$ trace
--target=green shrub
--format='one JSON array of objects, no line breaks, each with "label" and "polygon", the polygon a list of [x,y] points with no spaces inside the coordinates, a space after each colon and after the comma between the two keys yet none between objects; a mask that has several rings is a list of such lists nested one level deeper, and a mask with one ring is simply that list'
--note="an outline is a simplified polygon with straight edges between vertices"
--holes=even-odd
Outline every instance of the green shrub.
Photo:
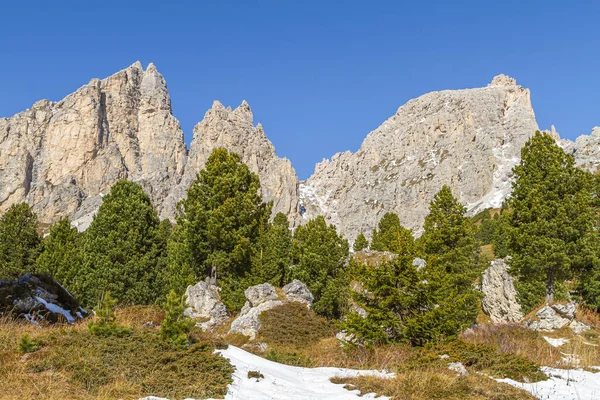
[{"label": "green shrub", "polygon": [[173,289],[167,296],[167,301],[165,307],[165,319],[162,321],[160,329],[160,335],[163,340],[166,340],[176,344],[188,344],[188,334],[195,325],[195,321],[185,316],[184,317],[185,301],[185,296],[179,296]]},{"label": "green shrub", "polygon": [[31,340],[28,334],[26,332],[21,338],[18,345],[18,351],[22,354],[36,352],[42,344],[40,341],[36,340]]},{"label": "green shrub", "polygon": [[117,336],[122,337],[127,335],[130,333],[130,329],[117,324],[114,313],[114,308],[118,300],[112,298],[110,292],[106,292],[103,296],[96,312],[96,321],[91,321],[88,325],[88,330],[93,334],[97,336]]}]

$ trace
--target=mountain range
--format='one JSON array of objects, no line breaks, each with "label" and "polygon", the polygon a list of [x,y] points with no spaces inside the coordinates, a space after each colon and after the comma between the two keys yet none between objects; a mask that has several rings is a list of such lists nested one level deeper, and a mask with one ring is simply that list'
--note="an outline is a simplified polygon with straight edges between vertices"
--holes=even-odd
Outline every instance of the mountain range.
[{"label": "mountain range", "polygon": [[[245,101],[234,110],[216,101],[193,130],[193,137],[188,150],[179,121],[173,116],[166,81],[152,63],[145,69],[138,62],[104,80],[94,79],[59,102],[40,100],[28,109],[9,118],[0,118],[0,214],[14,203],[27,202],[38,215],[40,222],[49,223],[68,215],[79,230],[86,229],[102,201],[102,197],[118,179],[126,178],[139,183],[149,195],[161,218],[174,219],[177,204],[204,165],[214,148],[224,147],[239,154],[244,162],[260,177],[263,198],[274,202],[273,212],[284,212],[295,226],[321,214],[351,241],[362,231],[367,236],[386,212],[396,212],[403,223],[418,235],[434,194],[446,183],[472,214],[484,209],[498,207],[510,192],[512,167],[520,162],[520,149],[538,128],[529,91],[505,75],[496,76],[487,87],[427,93],[408,102],[378,128],[368,134],[357,152],[339,153],[317,164],[314,174],[300,183],[290,160],[278,157],[261,124],[255,124],[250,107]],[[600,164],[600,127],[574,141],[562,140],[553,127],[549,132],[582,168],[595,172]]]}]

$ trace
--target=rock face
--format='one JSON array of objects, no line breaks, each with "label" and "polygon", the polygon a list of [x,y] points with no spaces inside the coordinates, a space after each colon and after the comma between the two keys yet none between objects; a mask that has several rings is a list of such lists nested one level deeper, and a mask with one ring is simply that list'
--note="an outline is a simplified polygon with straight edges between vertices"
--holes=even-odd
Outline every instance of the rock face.
[{"label": "rock face", "polygon": [[107,192],[118,179],[127,178],[140,183],[152,199],[156,207],[161,208],[162,200],[182,177],[186,158],[186,149],[180,124],[171,114],[171,103],[164,79],[151,63],[145,71],[139,62],[103,80],[94,79],[58,103],[45,100],[35,103],[32,108],[10,118],[0,118],[0,213],[12,204],[24,201],[28,202],[43,222],[52,221],[63,215],[72,215],[94,202],[89,213],[98,202],[98,196]]},{"label": "rock face", "polygon": [[94,79],[59,102],[44,100],[35,103],[33,107],[10,118],[0,118],[0,213],[4,212],[10,205],[25,201],[33,207],[41,222],[52,222],[62,216],[68,215],[80,230],[86,229],[100,204],[102,197],[117,180],[124,178],[140,183],[163,218],[174,218],[176,203],[181,199],[214,148],[222,146],[241,154],[244,162],[261,177],[263,197],[266,201],[274,200],[274,212],[282,211],[293,221],[298,215],[298,183],[295,172],[288,160],[277,157],[273,146],[266,137],[260,124],[255,127],[249,106],[245,102],[235,110],[226,109],[217,102],[206,114],[204,120],[196,126],[189,156],[180,124],[171,111],[171,102],[165,81],[152,63],[145,69],[137,62],[129,67],[103,80]]},{"label": "rock face", "polygon": [[280,211],[293,221],[299,216],[299,206],[298,179],[290,161],[284,158],[277,157],[274,146],[267,138],[261,124],[254,126],[252,112],[249,106],[245,101],[236,109],[226,108],[219,102],[215,101],[211,109],[207,111],[202,121],[195,126],[187,165],[181,185],[172,192],[165,202],[164,216],[169,217],[173,216],[177,201],[185,196],[186,189],[194,182],[197,172],[203,169],[210,155],[215,148],[222,147],[239,154],[243,162],[260,178],[263,201],[273,201],[273,215]]},{"label": "rock face", "polygon": [[485,313],[490,316],[493,322],[502,323],[516,322],[520,321],[523,317],[517,298],[517,293],[513,285],[514,278],[508,274],[508,266],[505,259],[498,259],[490,262],[490,266],[486,270],[483,275],[481,285],[481,290],[484,295],[482,302],[482,307]]},{"label": "rock face", "polygon": [[290,283],[286,285],[282,288],[284,293],[286,297],[289,301],[293,301],[300,302],[305,304],[309,307],[311,307],[314,300],[313,296],[305,284],[300,281],[296,279]]},{"label": "rock face", "polygon": [[244,291],[247,300],[238,317],[232,323],[229,333],[236,333],[248,336],[251,341],[255,339],[261,327],[260,314],[265,311],[269,310],[284,304],[284,302],[301,302],[309,307],[312,305],[313,297],[304,284],[297,280],[295,280],[283,288],[285,298],[280,298],[275,289],[271,284],[265,283],[250,287]]},{"label": "rock face", "polygon": [[208,330],[224,321],[229,317],[225,306],[221,300],[217,286],[209,284],[203,281],[201,281],[192,286],[188,286],[185,293],[189,307],[184,310],[184,314],[190,318],[203,320],[195,324],[204,330]]},{"label": "rock face", "polygon": [[490,207],[498,207],[510,190],[511,168],[520,161],[520,149],[538,128],[531,104],[529,91],[517,85],[514,79],[500,75],[484,88],[435,92],[424,95],[401,106],[393,116],[368,135],[357,152],[338,153],[330,160],[325,160],[316,166],[314,174],[300,185],[300,197],[306,219],[322,214],[329,223],[334,223],[344,235],[352,240],[361,232],[368,236],[386,211],[398,214],[403,225],[418,232],[428,212],[428,205],[437,191],[445,184],[450,186],[454,194],[473,212]]},{"label": "rock face", "polygon": [[42,321],[49,322],[65,322],[72,323],[89,315],[68,291],[58,283],[46,275],[27,274],[14,281],[0,281],[0,314],[10,313],[25,318],[32,323],[37,324]]},{"label": "rock face", "polygon": [[570,324],[575,320],[576,314],[576,307],[575,303],[569,303],[565,305],[560,304],[546,305],[535,313],[539,321],[534,321],[528,324],[530,329],[535,330],[551,331],[556,329],[560,329]]},{"label": "rock face", "polygon": [[557,133],[553,130],[554,135],[558,140],[559,145],[568,153],[572,154],[578,167],[585,169],[596,174],[599,170],[600,164],[600,127],[594,127],[590,135],[583,135],[578,137],[574,142],[569,140],[560,139]]}]

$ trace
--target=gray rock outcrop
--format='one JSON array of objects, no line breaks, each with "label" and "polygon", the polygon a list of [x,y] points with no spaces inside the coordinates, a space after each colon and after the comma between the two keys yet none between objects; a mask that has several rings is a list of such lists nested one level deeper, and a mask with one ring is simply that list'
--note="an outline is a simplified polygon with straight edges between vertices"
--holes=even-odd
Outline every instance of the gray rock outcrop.
[{"label": "gray rock outcrop", "polygon": [[295,279],[290,283],[284,286],[282,289],[286,297],[290,301],[294,301],[306,304],[310,308],[314,300],[313,296],[306,285],[299,280]]},{"label": "gray rock outcrop", "polygon": [[482,307],[485,313],[496,323],[507,323],[520,321],[523,317],[520,306],[517,300],[517,293],[514,287],[514,278],[508,274],[508,265],[505,259],[497,259],[490,262],[489,266],[485,271],[482,277],[481,286],[481,290],[484,295],[482,302]]},{"label": "gray rock outcrop", "polygon": [[299,302],[308,306],[312,305],[313,296],[307,288],[302,282],[296,280],[284,287],[284,298],[280,298],[275,289],[271,284],[265,283],[247,288],[244,293],[247,300],[238,317],[232,323],[229,333],[236,333],[244,335],[254,341],[261,327],[260,314],[264,312],[284,304],[286,302]]},{"label": "gray rock outcrop", "polygon": [[551,331],[556,329],[560,329],[570,324],[575,320],[576,314],[576,304],[572,302],[565,305],[561,304],[546,305],[538,311],[536,313],[537,321],[533,321],[528,324],[529,328],[533,330]]},{"label": "gray rock outcrop", "polygon": [[146,70],[138,62],[103,80],[94,79],[59,102],[39,101],[31,108],[12,117],[0,119],[0,213],[11,205],[24,201],[30,204],[42,222],[50,222],[60,217],[77,213],[86,199],[106,193],[118,179],[128,178],[141,184],[159,210],[162,206],[162,200],[182,178],[186,157],[186,148],[179,122],[172,116],[170,99],[164,79],[151,63]]},{"label": "gray rock outcrop", "polygon": [[181,185],[174,190],[165,201],[164,217],[173,217],[176,204],[184,196],[187,189],[193,182],[198,172],[203,169],[212,151],[219,147],[223,147],[240,155],[243,162],[247,164],[250,170],[258,175],[260,179],[262,196],[264,201],[273,201],[273,214],[280,212],[284,213],[293,223],[299,215],[299,206],[298,179],[289,159],[277,157],[274,147],[265,134],[261,124],[254,125],[252,111],[245,100],[237,109],[225,108],[220,102],[215,101],[211,109],[206,112],[204,119],[195,126],[186,168]]},{"label": "gray rock outcrop", "polygon": [[95,79],[58,102],[43,100],[37,102],[29,109],[9,118],[0,118],[0,214],[13,204],[27,202],[38,215],[40,222],[49,223],[68,215],[79,230],[86,230],[105,195],[117,180],[125,178],[141,184],[162,217],[173,219],[177,202],[184,197],[188,188],[214,148],[223,147],[240,154],[251,170],[259,175],[264,201],[274,201],[274,213],[282,211],[293,221],[299,216],[298,196],[298,180],[289,160],[277,157],[274,147],[266,137],[261,125],[254,126],[252,114],[246,101],[236,109],[225,108],[217,101],[194,130],[194,138],[188,155],[179,121],[172,115],[170,99],[165,80],[152,63],[145,70],[137,63],[103,80]]},{"label": "gray rock outcrop", "polygon": [[84,318],[89,314],[79,304],[75,298],[61,285],[48,276],[41,274],[27,274],[13,281],[0,280],[0,315],[11,315],[24,318],[30,322],[36,324],[42,322],[64,322],[71,323]]},{"label": "gray rock outcrop", "polygon": [[426,94],[401,106],[393,116],[368,135],[357,152],[339,153],[317,165],[313,175],[300,185],[300,197],[306,220],[321,214],[351,241],[360,231],[369,235],[385,212],[394,212],[398,214],[403,225],[412,229],[418,234],[434,195],[446,183],[472,213],[490,207],[498,207],[511,189],[510,182],[512,167],[520,161],[520,149],[538,128],[531,104],[529,90],[517,85],[514,79],[501,75],[495,77],[488,87],[463,90],[448,90]]},{"label": "gray rock outcrop", "polygon": [[228,317],[227,309],[221,300],[218,288],[214,285],[210,285],[203,281],[201,281],[196,284],[188,286],[185,293],[188,306],[184,311],[184,315],[194,319],[201,320],[195,325],[204,330],[209,330],[226,320]]}]

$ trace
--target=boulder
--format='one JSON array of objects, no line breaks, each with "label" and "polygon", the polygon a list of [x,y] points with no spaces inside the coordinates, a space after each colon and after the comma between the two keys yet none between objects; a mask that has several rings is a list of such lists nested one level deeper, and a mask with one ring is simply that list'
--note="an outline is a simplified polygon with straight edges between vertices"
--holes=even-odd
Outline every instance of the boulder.
[{"label": "boulder", "polygon": [[461,362],[452,362],[448,364],[448,369],[457,372],[459,375],[468,376],[469,374],[468,370],[465,367]]},{"label": "boulder", "polygon": [[579,334],[589,330],[591,329],[591,327],[580,321],[573,320],[569,325],[569,327],[575,334]]},{"label": "boulder", "polygon": [[507,259],[497,259],[490,262],[490,265],[483,274],[481,285],[481,290],[484,295],[482,302],[482,307],[485,313],[496,323],[503,323],[516,322],[520,321],[523,317],[517,298],[517,294],[513,282],[514,278],[508,274],[508,269]]},{"label": "boulder", "polygon": [[255,339],[261,327],[260,314],[266,311],[284,304],[284,302],[300,302],[309,306],[312,304],[313,296],[307,288],[302,282],[296,280],[282,288],[287,298],[280,299],[275,289],[271,284],[265,283],[247,288],[244,293],[247,300],[239,315],[232,323],[229,333],[238,333],[247,336],[252,340]]},{"label": "boulder", "polygon": [[314,300],[313,296],[305,284],[300,281],[296,279],[282,288],[287,300],[292,301],[298,302],[306,304],[310,308]]},{"label": "boulder", "polygon": [[217,286],[208,284],[207,282],[201,281],[196,284],[190,286],[186,289],[187,303],[190,306],[184,310],[184,314],[189,317],[194,319],[201,320],[195,325],[204,330],[209,330],[228,318],[228,314],[225,305],[222,303]]},{"label": "boulder", "polygon": [[557,304],[545,306],[535,313],[538,320],[528,324],[529,328],[533,330],[538,330],[551,331],[556,329],[560,329],[572,323],[575,318],[576,305],[573,302],[565,305]]},{"label": "boulder", "polygon": [[0,314],[10,314],[24,318],[35,324],[44,321],[52,323],[61,322],[73,323],[88,316],[88,312],[81,308],[78,302],[64,287],[47,275],[41,274],[27,274],[14,281],[0,281]]}]

